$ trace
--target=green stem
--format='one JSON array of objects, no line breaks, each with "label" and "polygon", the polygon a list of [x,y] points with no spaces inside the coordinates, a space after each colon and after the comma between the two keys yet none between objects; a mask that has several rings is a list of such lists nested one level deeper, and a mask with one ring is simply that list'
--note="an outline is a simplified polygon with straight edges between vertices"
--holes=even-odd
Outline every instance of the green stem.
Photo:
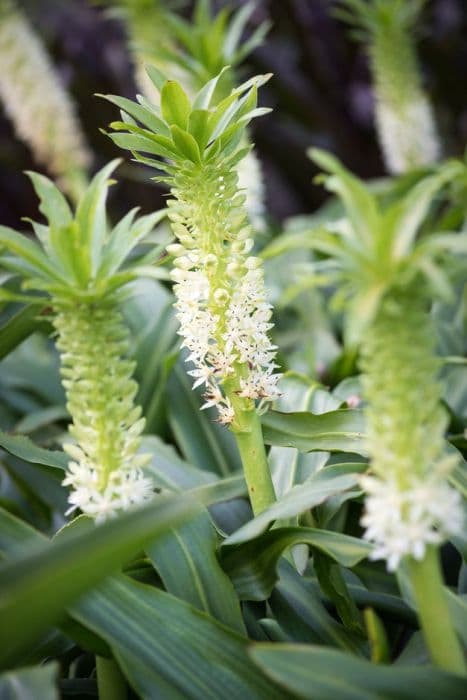
[{"label": "green stem", "polygon": [[127,688],[125,679],[116,662],[112,659],[108,659],[100,656],[96,656],[96,668],[99,700],[127,700]]},{"label": "green stem", "polygon": [[463,675],[467,675],[467,668],[462,649],[454,629],[445,593],[443,589],[443,582],[440,565],[438,550],[433,547],[429,547],[423,561],[417,561],[411,558],[409,562],[409,571],[421,626],[433,663],[447,671]]},{"label": "green stem", "polygon": [[276,498],[263,438],[261,421],[255,409],[242,412],[241,421],[241,428],[233,430],[240,454],[253,512],[255,516],[275,502]]}]

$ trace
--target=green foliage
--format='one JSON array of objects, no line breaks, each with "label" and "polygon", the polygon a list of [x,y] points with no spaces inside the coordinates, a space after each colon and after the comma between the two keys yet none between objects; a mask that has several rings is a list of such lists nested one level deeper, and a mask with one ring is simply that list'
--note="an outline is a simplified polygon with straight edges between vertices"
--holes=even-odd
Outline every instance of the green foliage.
[{"label": "green foliage", "polygon": [[[148,69],[148,74],[156,89],[160,91],[160,109],[139,97],[139,104],[112,95],[103,97],[123,108],[123,121],[113,122],[110,126],[118,133],[109,133],[110,138],[119,146],[132,152],[138,160],[168,174],[164,181],[172,182],[174,165],[187,167],[206,166],[214,162],[224,162],[224,168],[232,167],[246,153],[237,149],[242,136],[250,120],[268,112],[267,108],[257,108],[257,90],[270,76],[259,76],[251,79],[232,91],[226,98],[216,101],[214,97],[215,89],[224,70],[205,84],[192,101],[178,82],[166,78],[153,67]],[[141,153],[146,153],[158,158],[149,158]],[[138,127],[136,120],[143,125]]]},{"label": "green foliage", "polygon": [[375,700],[380,697],[397,700],[423,700],[434,699],[445,693],[454,700],[463,698],[466,683],[460,678],[434,669],[409,668],[399,667],[396,674],[389,668],[372,666],[369,662],[353,658],[343,653],[314,646],[286,645],[255,645],[251,653],[253,658],[270,676],[283,684],[284,688],[310,700],[333,700],[337,697],[347,700]]},{"label": "green foliage", "polygon": [[351,174],[331,155],[315,149],[309,153],[315,162],[330,173],[324,180],[326,188],[341,198],[348,216],[343,229],[330,227],[315,233],[312,244],[317,251],[331,257],[335,281],[339,282],[339,299],[351,300],[347,307],[347,324],[350,341],[356,341],[377,313],[383,298],[394,290],[407,289],[414,285],[429,289],[429,293],[449,299],[452,292],[445,270],[446,260],[449,256],[467,250],[465,232],[454,235],[423,236],[423,225],[433,212],[433,199],[456,179],[465,180],[466,172],[463,162],[450,161],[440,166],[436,172],[420,180],[399,200],[384,207],[366,188],[364,184]]}]

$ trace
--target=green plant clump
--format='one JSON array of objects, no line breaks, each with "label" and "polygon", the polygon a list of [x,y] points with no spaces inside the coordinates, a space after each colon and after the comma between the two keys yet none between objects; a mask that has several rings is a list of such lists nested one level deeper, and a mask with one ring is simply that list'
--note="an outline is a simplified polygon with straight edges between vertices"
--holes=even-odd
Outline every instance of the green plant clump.
[{"label": "green plant clump", "polygon": [[[119,159],[102,166],[87,184],[87,160],[81,126],[32,27],[33,15],[9,0],[0,0],[0,54],[5,58],[0,93],[16,129],[59,183],[29,171],[40,213],[28,232],[0,224],[0,698],[181,700],[465,700],[467,684],[465,521],[467,430],[466,161],[460,154],[442,160],[429,99],[424,91],[414,45],[416,25],[425,18],[423,1],[341,0],[330,8],[329,26],[346,41],[347,23],[367,46],[378,135],[388,176],[365,182],[347,167],[348,156],[314,147],[307,152],[319,172],[313,185],[327,200],[314,211],[279,222],[265,207],[263,183],[251,140],[256,132],[261,147],[282,135],[283,105],[306,87],[306,64],[324,51],[327,23],[318,24],[320,37],[306,37],[305,20],[320,18],[322,9],[290,2],[290,25],[251,59],[267,72],[273,51],[281,73],[239,76],[244,58],[264,40],[269,26],[262,4],[237,2],[228,7],[205,0],[91,0],[82,17],[100,18],[115,41],[102,63],[128,52],[142,96],[96,95],[121,114],[92,142],[125,154],[114,196],[108,196]],[[311,115],[312,101],[290,105],[290,114],[310,114],[310,129],[292,136],[323,144],[328,134],[320,118],[333,103],[323,93],[324,108]],[[289,47],[289,32],[298,16],[309,56]],[[158,212],[144,193],[162,190],[166,205]],[[268,160],[274,195],[282,165]],[[293,56],[293,91],[281,71]],[[270,96],[276,96],[276,126],[268,120]],[[106,26],[110,15],[123,25],[120,35]],[[22,201],[10,209],[7,214],[37,206]],[[280,140],[281,160],[291,158]]]}]

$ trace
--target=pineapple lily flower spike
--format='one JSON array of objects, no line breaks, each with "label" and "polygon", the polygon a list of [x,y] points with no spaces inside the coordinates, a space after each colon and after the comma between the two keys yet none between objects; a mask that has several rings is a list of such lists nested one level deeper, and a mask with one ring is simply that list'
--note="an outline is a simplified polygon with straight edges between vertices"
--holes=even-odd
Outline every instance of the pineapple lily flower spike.
[{"label": "pineapple lily flower spike", "polygon": [[[74,216],[64,197],[50,180],[36,173],[29,174],[41,202],[40,209],[47,220],[47,225],[32,222],[38,241],[31,240],[9,228],[0,227],[0,245],[3,249],[0,265],[21,277],[24,292],[19,299],[51,308],[51,320],[57,335],[56,345],[60,353],[62,382],[66,392],[67,405],[72,421],[69,431],[75,441],[63,446],[72,459],[63,484],[72,487],[69,498],[70,512],[77,508],[99,522],[152,496],[152,483],[141,470],[148,458],[137,453],[144,424],[140,408],[133,403],[138,385],[132,378],[135,363],[128,359],[129,335],[118,307],[126,284],[148,270],[139,260],[124,263],[130,252],[153,228],[166,212],[136,218],[136,209],[130,212],[109,232],[107,225],[105,202],[109,184],[108,178],[119,162],[114,160],[98,173],[82,196]],[[1,298],[9,299],[6,289]],[[151,263],[146,255],[143,263]]]},{"label": "pineapple lily flower spike", "polygon": [[425,0],[337,0],[338,4],[335,14],[355,28],[353,35],[367,45],[375,93],[376,128],[387,169],[392,174],[404,173],[411,169],[429,166],[438,160],[440,153],[440,145],[431,104],[422,86],[414,45],[414,33]]},{"label": "pineapple lily flower spike", "polygon": [[30,146],[36,160],[45,166],[58,180],[62,188],[76,202],[85,188],[88,180],[87,172],[91,162],[91,154],[76,113],[75,105],[63,86],[40,38],[14,0],[0,0],[0,61],[2,68],[0,72],[0,100],[13,123],[18,136]]},{"label": "pineapple lily flower spike", "polygon": [[338,293],[347,310],[347,336],[351,343],[359,345],[363,390],[366,401],[367,443],[371,473],[362,477],[361,483],[366,493],[365,510],[362,520],[366,538],[375,544],[371,559],[385,559],[390,572],[402,566],[408,570],[428,646],[435,662],[454,672],[465,672],[463,655],[452,627],[441,583],[437,547],[450,536],[462,534],[463,506],[460,495],[448,482],[448,477],[458,458],[446,450],[444,436],[448,417],[441,403],[441,387],[435,376],[440,364],[434,353],[434,333],[428,307],[433,296],[447,296],[451,291],[450,282],[442,267],[447,255],[467,253],[467,236],[465,232],[417,236],[431,209],[433,200],[445,186],[457,179],[466,179],[465,164],[458,162],[448,162],[416,184],[398,201],[384,208],[359,180],[351,175],[334,157],[321,151],[313,150],[310,157],[331,175],[324,177],[325,187],[342,199],[347,215],[345,221],[336,222],[335,229],[315,233],[314,247],[334,260]]},{"label": "pineapple lily flower spike", "polygon": [[165,79],[153,66],[147,72],[161,93],[160,109],[140,98],[140,104],[119,97],[107,96],[122,109],[123,121],[111,124],[116,133],[108,134],[117,145],[132,151],[137,159],[163,172],[159,180],[170,186],[169,219],[178,242],[167,249],[174,258],[173,278],[177,313],[183,345],[189,352],[187,360],[195,366],[189,373],[194,379],[194,386],[205,386],[205,408],[215,406],[221,423],[229,426],[237,438],[254,511],[259,512],[275,499],[257,411],[278,396],[274,347],[269,338],[271,307],[266,300],[261,259],[249,255],[253,244],[244,206],[245,195],[239,190],[236,165],[250,150],[239,145],[249,120],[270,110],[257,107],[257,90],[270,76],[255,77],[232,91],[230,95],[219,102],[213,100],[217,84],[224,71],[205,85],[192,103],[179,83]]}]

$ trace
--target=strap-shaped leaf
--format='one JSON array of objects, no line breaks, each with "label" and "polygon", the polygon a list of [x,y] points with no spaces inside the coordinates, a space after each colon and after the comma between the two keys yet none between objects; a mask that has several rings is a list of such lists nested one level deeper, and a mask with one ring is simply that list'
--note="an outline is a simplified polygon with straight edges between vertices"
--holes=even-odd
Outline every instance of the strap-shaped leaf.
[{"label": "strap-shaped leaf", "polygon": [[341,409],[318,415],[308,412],[283,413],[276,411],[270,411],[262,417],[265,440],[268,444],[279,445],[287,447],[294,447],[300,451],[320,450],[334,452],[355,452],[366,457],[366,451],[364,442],[365,424],[363,411],[354,409]]},{"label": "strap-shaped leaf", "polygon": [[465,679],[427,666],[407,667],[399,665],[395,667],[377,666],[365,660],[359,659],[339,651],[313,645],[259,644],[252,648],[251,655],[260,668],[283,685],[284,689],[296,693],[307,700],[379,700],[438,700],[443,697],[452,700],[462,700],[465,696]]},{"label": "strap-shaped leaf", "polygon": [[27,171],[27,174],[30,178],[37,194],[40,199],[40,204],[39,208],[46,218],[50,226],[58,228],[66,227],[72,220],[72,212],[65,198],[50,179],[38,173]]},{"label": "strap-shaped leaf", "polygon": [[363,540],[343,534],[314,528],[296,527],[272,529],[255,539],[235,547],[226,545],[222,547],[222,565],[232,580],[239,596],[247,600],[264,600],[268,598],[278,578],[277,567],[280,558],[287,549],[298,544],[306,544],[318,550],[333,560],[346,567],[352,567],[367,557],[371,549],[371,545]]},{"label": "strap-shaped leaf", "polygon": [[241,634],[245,634],[239,603],[231,582],[220,566],[216,554],[219,539],[207,511],[203,511],[147,547],[147,553],[162,579],[166,590],[181,599],[185,600]]},{"label": "strap-shaped leaf", "polygon": [[178,82],[169,80],[164,85],[161,92],[161,110],[164,119],[169,126],[175,125],[184,130],[187,128],[188,118],[191,111],[191,104],[189,99],[185,92]]},{"label": "strap-shaped leaf", "polygon": [[44,279],[60,282],[64,281],[63,277],[53,264],[49,260],[37,243],[32,241],[10,228],[4,226],[0,226],[0,246],[4,246],[8,251],[16,255],[30,265],[38,276]]},{"label": "strap-shaped leaf", "polygon": [[155,133],[170,137],[170,132],[164,121],[155,114],[154,107],[149,109],[142,105],[126,98],[114,95],[106,95],[98,94],[97,96],[101,97],[116,105],[121,108],[124,112],[138,120],[142,124]]},{"label": "strap-shaped leaf", "polygon": [[[147,542],[163,533],[191,514],[196,506],[195,502],[179,493],[174,496],[158,497],[149,505],[137,511],[125,513],[112,521],[97,527],[90,523],[88,527],[74,529],[71,534],[5,565],[0,572],[2,595],[0,606],[2,625],[0,632],[0,663],[10,663],[44,631],[58,620],[66,607],[80,595],[117,568]],[[54,582],[53,595],[50,595],[50,581]]]},{"label": "strap-shaped leaf", "polygon": [[115,159],[105,166],[96,174],[80,200],[76,214],[76,223],[79,228],[79,238],[80,246],[76,253],[77,257],[81,259],[83,275],[87,275],[87,279],[81,281],[86,281],[96,273],[100,263],[102,249],[107,235],[107,221],[105,204],[108,190],[109,177],[121,160]]}]

